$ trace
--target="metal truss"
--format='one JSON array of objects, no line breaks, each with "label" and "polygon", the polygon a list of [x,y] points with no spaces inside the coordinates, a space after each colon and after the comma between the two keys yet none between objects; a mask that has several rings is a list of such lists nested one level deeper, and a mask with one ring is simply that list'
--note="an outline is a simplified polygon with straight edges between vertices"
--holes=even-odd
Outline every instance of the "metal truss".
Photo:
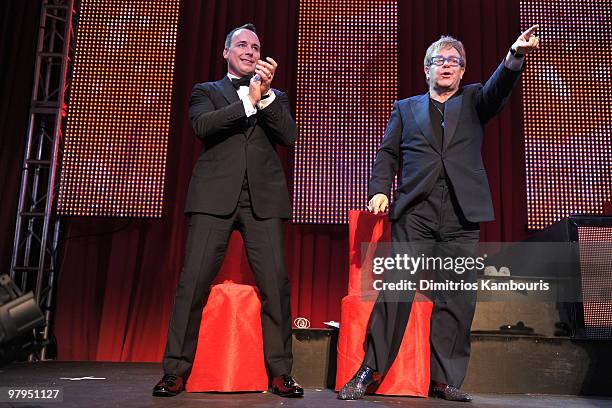
[{"label": "metal truss", "polygon": [[[69,88],[69,73],[71,52],[74,48],[73,20],[75,19],[74,0],[43,0],[42,2],[33,85],[25,151],[21,175],[21,185],[16,220],[16,227],[10,274],[12,279],[23,292],[32,291],[45,316],[46,326],[35,331],[36,340],[46,344],[49,338],[54,300],[54,282],[56,274],[60,225],[59,217],[55,216],[53,205],[56,182],[56,173],[61,157],[60,141],[65,124],[67,95]],[[39,352],[30,356],[30,360],[46,360],[47,349],[45,345]]]}]

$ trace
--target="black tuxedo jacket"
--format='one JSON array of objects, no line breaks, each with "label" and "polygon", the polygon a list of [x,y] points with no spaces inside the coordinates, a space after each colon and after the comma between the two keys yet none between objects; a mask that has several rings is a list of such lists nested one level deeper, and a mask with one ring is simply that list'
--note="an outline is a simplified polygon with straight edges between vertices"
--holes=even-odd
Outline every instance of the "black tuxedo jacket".
[{"label": "black tuxedo jacket", "polygon": [[398,101],[394,104],[392,113],[374,163],[368,189],[369,198],[378,193],[383,193],[390,197],[389,192],[401,164],[401,172],[391,205],[389,216],[393,221],[412,209],[430,194],[444,165],[447,176],[455,191],[458,202],[466,218],[472,222],[489,221],[495,219],[488,182],[481,155],[484,124],[501,110],[520,76],[520,72],[510,70],[502,63],[485,84],[470,84],[459,89],[459,94],[447,101],[445,107],[444,145],[440,146],[434,135],[429,114],[429,93]]},{"label": "black tuxedo jacket", "polygon": [[290,112],[290,107],[287,96],[278,90],[273,90],[277,98],[268,106],[249,118],[246,117],[243,105],[229,79],[225,77],[220,81],[196,84],[191,95],[189,115],[193,130],[203,143],[201,154],[194,168],[188,190],[185,213],[204,213],[216,215],[227,215],[232,213],[236,207],[241,189],[246,175],[248,179],[252,207],[256,216],[263,218],[291,218],[291,210],[287,186],[282,166],[275,149],[276,144],[289,146],[294,143],[296,135],[296,126]]}]

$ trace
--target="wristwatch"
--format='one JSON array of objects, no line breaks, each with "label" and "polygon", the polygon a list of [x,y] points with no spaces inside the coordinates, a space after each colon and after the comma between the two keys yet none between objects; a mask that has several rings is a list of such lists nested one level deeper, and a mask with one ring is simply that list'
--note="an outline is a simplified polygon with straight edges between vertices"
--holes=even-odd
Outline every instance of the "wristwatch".
[{"label": "wristwatch", "polygon": [[510,51],[511,55],[517,58],[522,58],[526,55],[524,54],[518,53],[515,48],[510,47]]}]

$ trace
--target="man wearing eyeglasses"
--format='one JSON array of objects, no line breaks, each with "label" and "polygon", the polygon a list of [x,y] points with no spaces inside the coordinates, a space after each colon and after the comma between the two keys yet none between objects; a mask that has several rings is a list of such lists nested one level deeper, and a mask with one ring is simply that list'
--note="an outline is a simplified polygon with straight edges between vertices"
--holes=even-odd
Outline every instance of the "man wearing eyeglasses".
[{"label": "man wearing eyeglasses", "polygon": [[[491,196],[481,154],[484,124],[501,110],[520,76],[525,55],[538,48],[539,39],[534,35],[537,25],[523,32],[511,47],[504,60],[485,84],[460,85],[466,66],[466,55],[463,43],[446,35],[428,47],[424,61],[424,72],[429,89],[428,93],[398,101],[394,104],[392,113],[374,163],[369,184],[369,210],[376,215],[388,211],[392,226],[392,240],[396,249],[401,243],[433,245],[441,243],[457,243],[475,248],[479,239],[479,223],[494,220]],[[430,360],[430,395],[454,401],[471,401],[471,395],[459,389],[464,380],[470,353],[470,332],[476,301],[476,290],[442,290],[433,292],[434,305],[431,317],[430,334],[431,355]],[[338,398],[348,400],[363,398],[368,387],[376,384],[387,373],[398,353],[410,314],[415,290],[404,292],[402,298],[388,290],[381,291],[371,313],[366,336],[366,352],[362,365],[355,375],[339,392]],[[401,163],[401,171],[393,201],[389,207],[389,193]],[[471,284],[476,280],[475,274],[461,276]]]}]

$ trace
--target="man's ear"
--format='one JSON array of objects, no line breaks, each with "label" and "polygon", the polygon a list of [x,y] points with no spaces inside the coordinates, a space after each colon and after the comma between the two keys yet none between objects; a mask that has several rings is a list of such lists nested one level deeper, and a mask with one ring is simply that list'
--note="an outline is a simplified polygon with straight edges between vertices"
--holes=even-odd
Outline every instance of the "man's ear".
[{"label": "man's ear", "polygon": [[229,51],[226,47],[223,52],[223,58],[226,59],[228,58],[228,55]]},{"label": "man's ear", "polygon": [[427,82],[429,82],[430,71],[429,66],[425,66],[424,68],[424,72],[426,77]]}]

